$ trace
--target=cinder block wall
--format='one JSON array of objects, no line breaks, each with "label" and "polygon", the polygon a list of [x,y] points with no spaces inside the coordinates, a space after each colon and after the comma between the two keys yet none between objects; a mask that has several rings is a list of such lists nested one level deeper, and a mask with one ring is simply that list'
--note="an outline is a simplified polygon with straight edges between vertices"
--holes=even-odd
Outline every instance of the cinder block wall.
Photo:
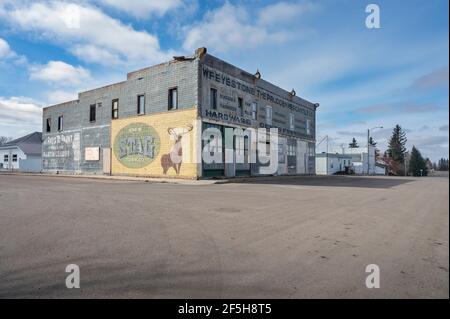
[{"label": "cinder block wall", "polygon": [[[84,157],[84,147],[92,147],[109,148],[111,139],[112,103],[113,99],[119,99],[119,119],[137,116],[137,95],[145,94],[145,114],[150,114],[168,111],[168,88],[178,87],[178,109],[189,109],[198,104],[198,60],[186,61],[172,61],[129,73],[126,81],[80,93],[77,101],[72,101],[44,108],[43,113],[43,170],[73,173],[83,173],[102,174],[102,151],[99,161],[86,161]],[[96,121],[91,123],[89,119],[90,105],[96,105]],[[58,117],[63,116],[64,125],[62,131],[57,131]],[[51,132],[46,132],[46,118],[51,118]]]}]

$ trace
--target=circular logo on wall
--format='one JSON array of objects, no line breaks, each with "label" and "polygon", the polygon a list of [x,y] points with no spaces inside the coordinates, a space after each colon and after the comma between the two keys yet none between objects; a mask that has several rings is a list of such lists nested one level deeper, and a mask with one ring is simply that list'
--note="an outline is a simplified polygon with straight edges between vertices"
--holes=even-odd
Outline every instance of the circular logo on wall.
[{"label": "circular logo on wall", "polygon": [[153,127],[143,123],[134,123],[122,128],[116,136],[114,141],[113,148],[116,159],[125,166],[129,168],[141,168],[146,166],[152,162],[157,156],[160,149],[160,139],[158,134]]}]

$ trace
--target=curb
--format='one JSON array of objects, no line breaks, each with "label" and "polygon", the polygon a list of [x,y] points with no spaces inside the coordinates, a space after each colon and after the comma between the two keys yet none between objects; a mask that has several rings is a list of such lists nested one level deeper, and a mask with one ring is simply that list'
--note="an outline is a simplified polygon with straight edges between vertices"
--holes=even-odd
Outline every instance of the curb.
[{"label": "curb", "polygon": [[38,177],[52,177],[59,178],[57,177],[74,178],[94,179],[101,180],[126,181],[142,182],[174,184],[185,185],[191,185],[195,186],[219,184],[224,181],[218,180],[195,180],[185,179],[167,178],[145,177],[121,176],[97,175],[91,175],[59,174],[28,173],[12,172],[0,172],[0,176],[3,175],[33,176]]}]

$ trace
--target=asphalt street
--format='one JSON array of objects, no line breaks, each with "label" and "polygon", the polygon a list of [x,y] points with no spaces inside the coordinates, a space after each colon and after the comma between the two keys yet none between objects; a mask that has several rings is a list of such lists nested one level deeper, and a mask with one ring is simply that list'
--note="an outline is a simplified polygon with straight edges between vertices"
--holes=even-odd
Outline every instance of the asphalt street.
[{"label": "asphalt street", "polygon": [[[58,177],[0,175],[0,298],[449,298],[449,176],[418,178],[380,177],[303,177],[208,185],[182,185],[136,181],[98,180]],[[78,264],[81,275],[81,289],[68,289],[65,284],[67,264]],[[365,284],[367,264],[377,264],[380,270],[380,288],[368,289]]]}]

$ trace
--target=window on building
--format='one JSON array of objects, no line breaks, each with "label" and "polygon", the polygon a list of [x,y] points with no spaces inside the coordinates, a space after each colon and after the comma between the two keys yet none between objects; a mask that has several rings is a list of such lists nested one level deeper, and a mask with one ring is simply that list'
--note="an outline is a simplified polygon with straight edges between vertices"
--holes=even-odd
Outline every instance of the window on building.
[{"label": "window on building", "polygon": [[46,132],[51,132],[51,118],[47,118],[46,123]]},{"label": "window on building", "polygon": [[217,109],[217,89],[213,88],[211,88],[210,91],[210,108],[213,109]]},{"label": "window on building", "polygon": [[98,102],[100,103],[97,103],[97,107],[100,107],[98,108],[102,107],[102,102]]},{"label": "window on building", "polygon": [[256,102],[252,102],[251,106],[252,110],[252,118],[253,120],[257,120],[257,104]]},{"label": "window on building", "polygon": [[62,131],[63,129],[63,116],[59,116],[58,119],[58,131]]},{"label": "window on building", "polygon": [[168,108],[169,110],[173,110],[178,109],[178,99],[177,88],[170,88],[168,94]]},{"label": "window on building", "polygon": [[243,100],[242,98],[238,98],[238,111],[240,116],[243,116],[244,114],[243,104]]},{"label": "window on building", "polygon": [[90,104],[90,114],[89,116],[90,122],[95,122],[96,120],[96,104],[92,104],[91,106]]},{"label": "window on building", "polygon": [[7,163],[9,162],[9,155],[5,154],[7,155],[4,155],[4,162]]},{"label": "window on building", "polygon": [[270,106],[266,106],[266,124],[271,125],[272,125],[272,107]]},{"label": "window on building", "polygon": [[290,113],[289,116],[289,126],[291,131],[294,131],[295,129],[295,118],[293,113]]},{"label": "window on building", "polygon": [[313,157],[314,155],[315,157],[315,144],[311,143],[309,143],[308,148],[308,152],[309,156]]},{"label": "window on building", "polygon": [[279,143],[278,146],[278,157],[279,163],[285,163],[285,147],[283,143]]},{"label": "window on building", "polygon": [[296,148],[295,144],[288,144],[288,153],[287,151],[288,156],[296,156]]},{"label": "window on building", "polygon": [[13,154],[12,157],[12,162],[17,162],[18,159],[17,154]]},{"label": "window on building", "polygon": [[311,120],[307,119],[306,122],[306,133],[307,135],[311,135]]},{"label": "window on building", "polygon": [[112,101],[112,119],[117,119],[119,116],[119,101],[120,100],[116,99]]},{"label": "window on building", "polygon": [[138,95],[137,100],[137,114],[140,115],[145,114],[145,95]]}]

